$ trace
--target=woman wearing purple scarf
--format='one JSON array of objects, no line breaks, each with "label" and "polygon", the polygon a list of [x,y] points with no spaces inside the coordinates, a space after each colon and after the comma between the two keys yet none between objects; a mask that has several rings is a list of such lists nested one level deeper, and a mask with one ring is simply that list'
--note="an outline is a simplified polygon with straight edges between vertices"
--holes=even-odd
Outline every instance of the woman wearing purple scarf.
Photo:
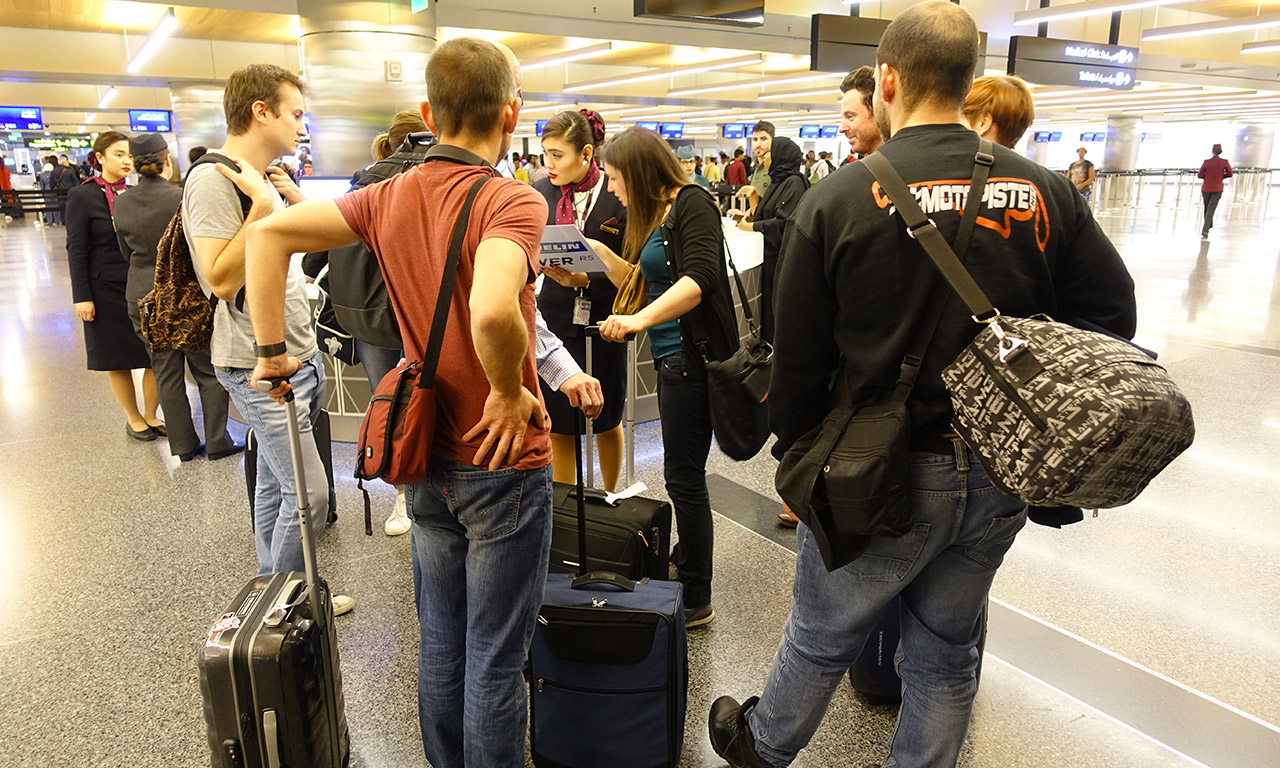
[{"label": "woman wearing purple scarf", "polygon": [[[596,151],[604,142],[604,122],[594,110],[560,112],[546,122],[541,139],[548,176],[532,185],[548,199],[548,224],[572,224],[588,238],[599,240],[619,253],[626,221],[626,209],[608,189],[607,180],[597,161]],[[601,323],[610,315],[617,288],[600,274],[571,273],[558,268],[547,268],[537,304],[551,331],[561,338],[579,365],[585,367],[585,326]],[[604,489],[616,490],[622,464],[623,436],[621,421],[625,402],[626,346],[597,340],[593,344],[593,375],[601,381],[605,409],[594,422]],[[542,390],[552,425],[553,473],[556,482],[573,483],[575,477],[574,446],[577,418],[566,397],[543,383]]]},{"label": "woman wearing purple scarf", "polygon": [[[92,148],[103,173],[71,189],[67,198],[65,226],[72,293],[76,315],[83,321],[88,370],[107,371],[112,392],[127,418],[126,435],[138,440],[150,441],[167,434],[157,416],[158,398],[149,355],[141,340],[135,333],[128,314],[125,296],[129,263],[120,250],[113,219],[115,198],[125,190],[125,179],[133,169],[128,138],[121,133],[108,131],[99,135]],[[144,413],[139,411],[131,369],[145,369],[143,379]]]}]

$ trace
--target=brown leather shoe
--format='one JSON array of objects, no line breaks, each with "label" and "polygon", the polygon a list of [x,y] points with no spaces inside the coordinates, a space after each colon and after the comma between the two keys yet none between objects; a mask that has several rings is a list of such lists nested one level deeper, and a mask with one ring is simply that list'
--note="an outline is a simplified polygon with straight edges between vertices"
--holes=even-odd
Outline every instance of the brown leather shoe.
[{"label": "brown leather shoe", "polygon": [[783,507],[783,511],[777,515],[777,521],[779,525],[786,527],[793,528],[797,527],[799,521],[798,517],[793,514],[784,501]]}]

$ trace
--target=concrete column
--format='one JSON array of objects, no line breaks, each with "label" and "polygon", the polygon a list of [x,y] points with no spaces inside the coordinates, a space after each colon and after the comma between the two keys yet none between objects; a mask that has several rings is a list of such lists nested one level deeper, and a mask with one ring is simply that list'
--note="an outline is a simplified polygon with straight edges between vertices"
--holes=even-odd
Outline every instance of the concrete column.
[{"label": "concrete column", "polygon": [[223,105],[223,89],[219,87],[201,86],[170,86],[170,98],[178,149],[175,164],[184,177],[189,165],[188,152],[197,145],[212,149],[222,146],[228,133]]},{"label": "concrete column", "polygon": [[1102,162],[1099,170],[1118,171],[1137,170],[1139,149],[1141,144],[1142,118],[1133,116],[1112,115],[1108,117],[1108,127]]},{"label": "concrete column", "polygon": [[436,24],[434,2],[428,10],[412,14],[409,0],[341,2],[337,0],[299,0],[298,9],[304,31],[300,41],[308,108],[311,118],[311,142],[315,176],[346,177],[372,161],[370,146],[375,135],[385,132],[398,110],[416,108],[427,97],[424,77],[426,62],[436,43]]},{"label": "concrete column", "polygon": [[1239,129],[1234,157],[1228,157],[1233,166],[1249,168],[1270,168],[1273,151],[1276,126],[1272,124],[1248,124]]}]

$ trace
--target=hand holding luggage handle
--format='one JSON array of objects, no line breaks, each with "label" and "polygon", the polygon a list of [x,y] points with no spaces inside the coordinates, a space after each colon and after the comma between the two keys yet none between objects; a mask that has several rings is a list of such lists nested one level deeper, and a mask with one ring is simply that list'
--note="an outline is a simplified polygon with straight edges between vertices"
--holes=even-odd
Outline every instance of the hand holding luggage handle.
[{"label": "hand holding luggage handle", "polygon": [[[296,603],[301,603],[309,593],[319,600],[326,591],[320,590],[314,539],[311,532],[311,510],[302,455],[300,431],[298,424],[294,393],[291,388],[284,396],[289,427],[288,432],[291,457],[295,478],[295,492],[300,524],[306,582],[306,590],[297,597]],[[263,378],[255,383],[255,388],[264,393],[269,392],[288,380],[289,376]],[[314,610],[314,620],[322,621],[328,612],[321,610]],[[266,618],[268,622],[283,620],[283,615],[276,617],[274,612]]]}]

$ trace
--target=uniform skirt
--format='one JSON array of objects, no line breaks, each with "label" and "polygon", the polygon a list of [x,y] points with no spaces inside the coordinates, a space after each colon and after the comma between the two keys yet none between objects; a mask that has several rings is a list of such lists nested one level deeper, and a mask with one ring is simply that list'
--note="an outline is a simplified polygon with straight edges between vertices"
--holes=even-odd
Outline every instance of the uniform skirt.
[{"label": "uniform skirt", "polygon": [[[602,413],[595,421],[593,428],[596,433],[611,431],[621,423],[625,405],[627,356],[625,344],[606,342],[597,338],[593,340],[592,375],[600,381],[604,402]],[[572,324],[572,311],[576,290],[563,287],[548,279],[543,284],[538,304],[549,329],[559,337],[580,367],[586,370],[585,338],[582,327]],[[552,422],[551,432],[568,436],[577,434],[577,409],[573,408],[564,394],[552,390],[539,379],[547,409]],[[591,322],[598,325],[612,313],[612,305],[617,289],[602,275],[597,275],[590,290],[592,303]]]},{"label": "uniform skirt", "polygon": [[93,279],[91,286],[95,308],[95,318],[93,322],[83,323],[88,369],[100,371],[128,370],[151,367],[151,362],[147,349],[135,331],[129,316],[125,297],[126,283],[97,279]]}]

